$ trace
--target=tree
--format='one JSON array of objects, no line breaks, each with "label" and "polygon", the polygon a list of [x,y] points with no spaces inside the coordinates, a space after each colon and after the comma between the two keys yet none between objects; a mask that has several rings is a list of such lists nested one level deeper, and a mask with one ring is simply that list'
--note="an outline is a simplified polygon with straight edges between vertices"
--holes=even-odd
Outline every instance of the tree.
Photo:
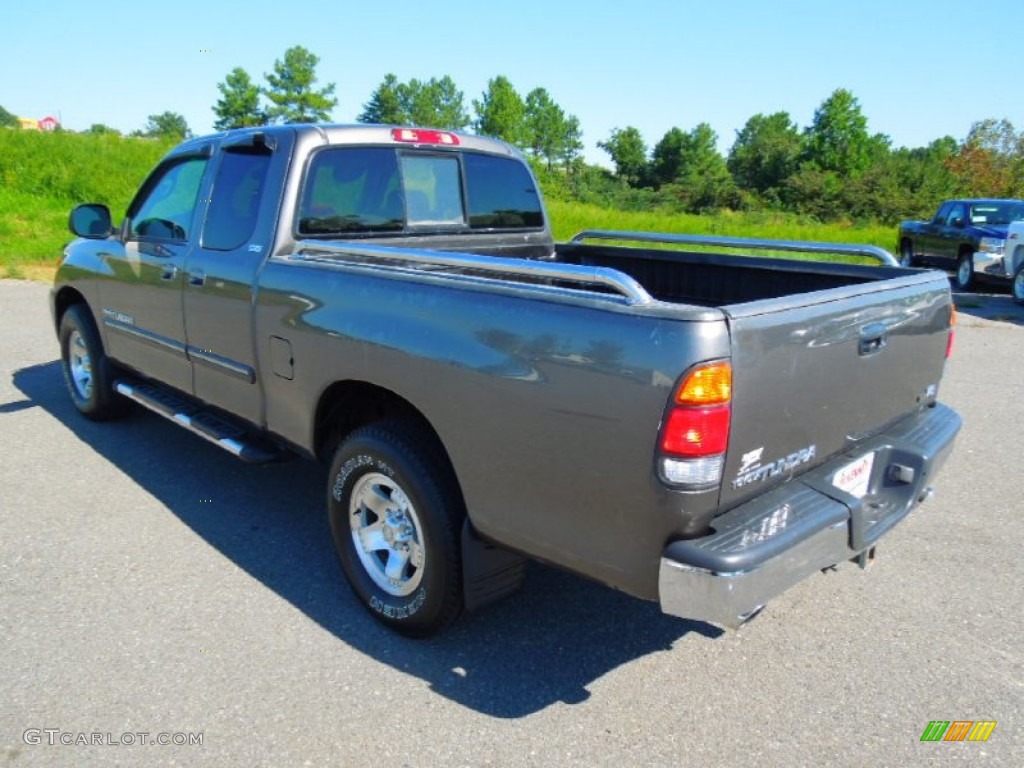
[{"label": "tree", "polygon": [[506,76],[498,76],[488,82],[488,86],[481,99],[472,101],[477,117],[474,124],[476,132],[482,135],[494,137],[519,146],[524,146],[525,132],[524,128],[525,110],[525,103]]},{"label": "tree", "polygon": [[225,82],[216,84],[222,96],[212,109],[218,117],[213,126],[218,130],[226,130],[236,128],[262,125],[267,122],[267,116],[260,107],[260,90],[243,68],[235,67],[226,77]]},{"label": "tree", "polygon": [[155,138],[161,138],[172,139],[178,142],[191,137],[192,133],[187,124],[184,117],[177,113],[166,111],[158,115],[149,115],[146,126],[141,131],[136,131],[131,135]]},{"label": "tree", "polygon": [[384,80],[371,95],[370,100],[363,105],[363,111],[357,118],[358,122],[367,123],[390,124],[407,124],[408,120],[401,103],[400,84],[395,74],[390,73],[385,76]]},{"label": "tree", "polygon": [[650,170],[652,179],[656,186],[673,182],[679,177],[682,166],[682,154],[686,138],[682,130],[677,127],[671,127],[655,146],[652,152]]},{"label": "tree", "polygon": [[672,186],[671,192],[686,210],[695,211],[734,205],[739,202],[735,186],[724,160],[717,150],[717,135],[707,123],[700,123],[687,134],[677,128],[670,129],[652,152],[652,176],[657,184]]},{"label": "tree", "polygon": [[94,123],[84,132],[88,134],[99,135],[120,135],[120,131],[101,123]]},{"label": "tree", "polygon": [[582,129],[578,118],[574,115],[569,115],[564,121],[563,132],[559,154],[559,158],[565,168],[571,172],[576,172],[583,167],[582,154],[584,146]]},{"label": "tree", "polygon": [[398,86],[398,96],[405,122],[414,125],[453,130],[461,130],[470,123],[470,118],[464,107],[463,94],[457,88],[450,76],[446,75],[439,80],[432,78],[424,83],[414,78],[407,83]]},{"label": "tree", "polygon": [[18,124],[17,116],[9,112],[0,105],[0,127],[17,126]]},{"label": "tree", "polygon": [[414,78],[406,83],[400,83],[395,75],[389,73],[371,96],[357,119],[361,122],[426,126],[448,130],[463,130],[471,121],[465,108],[463,93],[459,90],[450,76],[446,75],[439,79],[433,78],[424,82]]},{"label": "tree", "polygon": [[633,126],[628,126],[624,129],[613,129],[609,138],[602,142],[597,142],[597,146],[609,154],[616,169],[616,174],[632,186],[636,186],[644,175],[647,164],[647,147],[639,130]]},{"label": "tree", "polygon": [[688,208],[694,211],[732,206],[736,201],[736,188],[724,159],[717,149],[717,135],[708,123],[700,123],[687,135],[683,146],[681,174],[678,180],[684,187],[688,201]]},{"label": "tree", "polygon": [[291,123],[324,121],[330,119],[330,111],[339,103],[333,96],[336,84],[330,83],[320,90],[314,89],[317,79],[315,70],[320,58],[301,46],[294,46],[286,51],[283,60],[275,60],[273,73],[263,75],[269,85],[263,92],[272,105],[267,111],[269,119],[274,122]]},{"label": "tree", "polygon": [[853,177],[865,170],[871,163],[883,142],[883,137],[872,138],[867,131],[867,121],[862,112],[858,101],[849,90],[837,89],[821,105],[816,111],[812,123],[805,131],[805,159],[813,163],[822,170],[835,172],[843,177]]},{"label": "tree", "polygon": [[544,88],[535,88],[527,96],[524,104],[523,137],[526,146],[534,157],[545,161],[549,170],[553,168],[556,161],[570,169],[582,152],[582,132],[577,118],[571,115],[567,115]]},{"label": "tree", "polygon": [[973,124],[966,139],[956,153],[947,160],[946,166],[957,178],[959,192],[965,195],[1004,197],[1024,196],[1024,132],[1017,134],[1012,123],[1006,120],[986,119]]},{"label": "tree", "polygon": [[737,132],[737,137],[728,154],[727,166],[736,183],[742,188],[762,194],[772,192],[781,187],[785,179],[796,170],[802,147],[802,140],[797,127],[787,112],[778,112],[770,115],[757,114],[748,119],[743,128]]}]

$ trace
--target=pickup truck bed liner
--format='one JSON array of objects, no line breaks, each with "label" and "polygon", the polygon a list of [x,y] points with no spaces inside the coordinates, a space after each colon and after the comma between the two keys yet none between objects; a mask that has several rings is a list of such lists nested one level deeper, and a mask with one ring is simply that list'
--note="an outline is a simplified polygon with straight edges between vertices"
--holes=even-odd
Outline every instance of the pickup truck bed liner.
[{"label": "pickup truck bed liner", "polygon": [[854,266],[842,263],[810,262],[782,259],[751,258],[718,253],[674,251],[570,243],[557,245],[557,262],[592,267],[606,267],[621,271],[638,281],[653,297],[662,301],[716,307],[865,283],[895,277],[894,268]]}]

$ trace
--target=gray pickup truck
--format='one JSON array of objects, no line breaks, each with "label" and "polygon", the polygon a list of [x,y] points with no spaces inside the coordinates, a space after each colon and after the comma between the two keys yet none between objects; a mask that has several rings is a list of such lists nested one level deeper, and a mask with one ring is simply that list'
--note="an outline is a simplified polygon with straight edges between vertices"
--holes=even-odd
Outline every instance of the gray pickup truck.
[{"label": "gray pickup truck", "polygon": [[[133,400],[251,463],[306,456],[329,465],[325,502],[343,572],[360,601],[383,623],[409,636],[424,636],[519,587],[527,558],[552,563],[660,605],[666,613],[736,627],[797,580],[843,561],[869,562],[879,538],[930,493],[934,475],[951,450],[961,419],[936,399],[954,333],[949,286],[942,272],[728,255],[699,238],[592,232],[555,245],[533,175],[519,153],[502,143],[473,135],[386,126],[288,126],[233,131],[187,141],[168,154],[143,184],[119,227],[103,205],[79,205],[69,219],[77,239],[67,246],[50,298],[69,393],[79,412],[93,419],[113,418]],[[826,245],[778,243],[777,249],[840,250]]]}]

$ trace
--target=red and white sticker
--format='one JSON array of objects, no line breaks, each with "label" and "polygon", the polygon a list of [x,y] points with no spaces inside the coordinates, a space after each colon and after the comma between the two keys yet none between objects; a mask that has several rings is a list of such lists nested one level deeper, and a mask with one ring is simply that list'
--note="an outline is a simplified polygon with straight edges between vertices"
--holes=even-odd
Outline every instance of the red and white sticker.
[{"label": "red and white sticker", "polygon": [[857,498],[862,498],[868,493],[875,453],[870,453],[846,465],[834,474],[832,481],[836,487]]}]

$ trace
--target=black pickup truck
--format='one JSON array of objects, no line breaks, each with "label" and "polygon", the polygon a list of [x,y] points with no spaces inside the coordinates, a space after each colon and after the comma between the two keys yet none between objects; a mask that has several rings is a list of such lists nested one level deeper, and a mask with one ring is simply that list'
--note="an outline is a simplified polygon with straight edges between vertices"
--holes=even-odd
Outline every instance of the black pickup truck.
[{"label": "black pickup truck", "polygon": [[[118,227],[104,205],[79,205],[69,219],[77,238],[66,249],[50,298],[70,398],[86,417],[105,420],[138,402],[248,462],[314,457],[328,466],[325,501],[341,565],[356,595],[378,620],[407,635],[426,635],[519,586],[527,557],[550,562],[661,605],[666,613],[737,626],[785,588],[820,569],[851,559],[866,563],[881,536],[926,497],[960,427],[959,416],[936,400],[952,339],[950,290],[944,274],[896,267],[796,261],[684,249],[698,238],[593,231],[556,245],[531,171],[518,152],[497,141],[456,133],[393,126],[288,126],[233,131],[188,141],[172,151],[147,178]],[[826,244],[773,243],[777,249],[843,250]],[[847,248],[892,260],[884,251]]]},{"label": "black pickup truck", "polygon": [[899,233],[901,265],[906,266],[927,265],[953,271],[955,285],[960,291],[972,290],[977,276],[1004,277],[1002,263],[1006,242],[1008,224],[1024,218],[1024,199],[952,199],[942,203],[931,221],[906,221],[901,223]]}]

